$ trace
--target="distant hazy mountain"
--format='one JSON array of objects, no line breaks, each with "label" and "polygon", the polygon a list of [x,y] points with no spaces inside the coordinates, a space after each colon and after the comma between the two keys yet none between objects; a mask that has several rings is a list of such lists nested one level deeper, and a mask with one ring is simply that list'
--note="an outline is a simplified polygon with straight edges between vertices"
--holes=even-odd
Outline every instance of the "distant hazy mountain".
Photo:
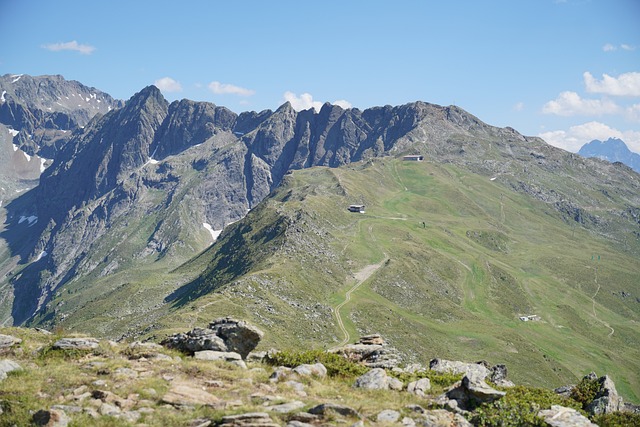
[{"label": "distant hazy mountain", "polygon": [[610,138],[606,141],[594,140],[582,146],[578,153],[579,154],[585,157],[596,157],[608,161],[612,163],[617,162],[623,163],[635,170],[636,172],[640,172],[640,155],[629,150],[627,146],[622,140],[614,138]]}]

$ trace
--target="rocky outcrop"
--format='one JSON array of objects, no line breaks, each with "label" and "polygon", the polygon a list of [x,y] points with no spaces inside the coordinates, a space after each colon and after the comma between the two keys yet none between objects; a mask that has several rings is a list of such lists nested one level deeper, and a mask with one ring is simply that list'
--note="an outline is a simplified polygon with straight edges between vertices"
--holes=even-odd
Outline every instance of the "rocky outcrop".
[{"label": "rocky outcrop", "polygon": [[92,338],[61,338],[53,344],[52,348],[59,350],[82,350],[84,351],[96,349],[99,345],[99,340]]},{"label": "rocky outcrop", "polygon": [[403,384],[396,378],[388,376],[385,370],[381,368],[374,368],[365,374],[357,378],[354,385],[354,388],[361,388],[369,390],[386,390],[390,389],[395,390],[400,390],[403,388]]},{"label": "rocky outcrop", "polygon": [[384,339],[379,334],[375,334],[362,337],[354,344],[347,345],[330,350],[333,353],[339,354],[352,361],[361,363],[371,368],[378,368],[391,369],[398,366],[402,359],[400,354],[395,348],[388,346]]},{"label": "rocky outcrop", "polygon": [[196,328],[186,333],[179,333],[171,336],[162,341],[162,345],[182,351],[191,354],[203,351],[226,352],[231,352],[238,353],[244,359],[258,344],[264,333],[260,330],[244,321],[233,319],[228,317],[215,320],[209,324],[209,328]]},{"label": "rocky outcrop", "polygon": [[458,407],[466,410],[470,410],[483,403],[489,403],[499,399],[505,396],[506,392],[495,390],[487,384],[481,374],[476,372],[471,372],[463,378],[459,385],[453,387],[445,394],[447,398],[456,401]]},{"label": "rocky outcrop", "polygon": [[1,381],[7,378],[7,374],[11,372],[18,371],[22,370],[22,367],[16,362],[12,360],[8,359],[2,359],[4,360],[0,360],[0,381]]},{"label": "rocky outcrop", "polygon": [[594,399],[585,409],[592,415],[599,414],[605,414],[623,410],[624,404],[622,397],[619,396],[614,383],[609,376],[605,375],[597,379],[599,386],[599,388]]},{"label": "rocky outcrop", "polygon": [[22,340],[13,336],[0,334],[0,350],[12,347],[22,342]]}]

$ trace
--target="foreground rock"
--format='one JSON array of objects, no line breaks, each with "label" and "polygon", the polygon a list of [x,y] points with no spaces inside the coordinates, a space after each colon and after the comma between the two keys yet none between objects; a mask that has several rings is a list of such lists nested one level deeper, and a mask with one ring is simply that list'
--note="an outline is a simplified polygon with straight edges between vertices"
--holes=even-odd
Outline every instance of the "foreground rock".
[{"label": "foreground rock", "polygon": [[17,362],[7,359],[2,359],[4,360],[0,360],[0,381],[1,381],[7,378],[7,374],[14,371],[18,371],[22,370],[22,368]]},{"label": "foreground rock", "polygon": [[380,368],[391,369],[397,367],[400,363],[402,359],[398,351],[392,347],[388,346],[382,337],[377,334],[360,337],[358,342],[331,350],[331,352],[341,355],[348,359],[365,365],[371,368]]},{"label": "foreground rock", "polygon": [[549,410],[541,410],[538,414],[539,417],[543,418],[547,425],[553,427],[597,427],[597,424],[592,423],[590,420],[582,415],[574,409],[557,405],[553,405]]},{"label": "foreground rock", "polygon": [[622,397],[619,396],[614,383],[608,375],[598,378],[599,388],[593,401],[588,405],[586,409],[591,415],[604,414],[620,411],[624,409],[624,403]]},{"label": "foreground rock", "polygon": [[22,340],[13,336],[9,335],[0,334],[0,349],[2,349],[9,348],[18,344],[22,342]]},{"label": "foreground rock", "polygon": [[62,338],[53,344],[53,349],[66,350],[91,350],[96,349],[99,345],[99,340],[92,338]]},{"label": "foreground rock", "polygon": [[170,336],[161,343],[164,345],[191,354],[201,351],[233,352],[240,354],[242,359],[246,359],[247,355],[256,347],[261,339],[265,335],[262,331],[244,321],[227,317],[218,319],[210,323],[209,328],[196,328],[186,333],[180,333]]},{"label": "foreground rock", "polygon": [[398,379],[388,376],[385,370],[381,368],[374,368],[365,374],[357,378],[353,388],[361,388],[371,390],[386,390],[390,389],[395,390],[400,390],[403,388],[403,384]]},{"label": "foreground rock", "polygon": [[457,402],[457,406],[465,410],[469,410],[483,403],[489,403],[499,399],[505,396],[506,392],[495,390],[486,383],[479,373],[472,373],[465,376],[460,383],[460,385],[454,387],[446,393],[446,397]]},{"label": "foreground rock", "polygon": [[176,384],[166,393],[162,399],[163,402],[176,406],[189,406],[200,405],[216,407],[220,405],[220,399],[209,393],[201,389],[182,384]]}]

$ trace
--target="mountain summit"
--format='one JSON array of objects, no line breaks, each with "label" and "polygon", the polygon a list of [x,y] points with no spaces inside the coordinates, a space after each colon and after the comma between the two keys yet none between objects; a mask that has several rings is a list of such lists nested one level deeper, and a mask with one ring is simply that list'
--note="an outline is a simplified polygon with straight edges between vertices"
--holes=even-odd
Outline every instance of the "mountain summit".
[{"label": "mountain summit", "polygon": [[608,161],[612,163],[617,162],[623,163],[640,173],[640,154],[632,152],[622,140],[615,138],[610,138],[606,141],[594,140],[582,146],[578,153],[579,154],[585,157],[595,157]]}]

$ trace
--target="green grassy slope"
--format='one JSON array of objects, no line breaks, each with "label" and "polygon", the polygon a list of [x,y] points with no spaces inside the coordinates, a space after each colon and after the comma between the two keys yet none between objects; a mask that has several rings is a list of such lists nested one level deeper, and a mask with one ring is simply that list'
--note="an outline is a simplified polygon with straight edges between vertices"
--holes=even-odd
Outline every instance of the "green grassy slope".
[{"label": "green grassy slope", "polygon": [[[640,395],[640,332],[637,324],[640,319],[639,270],[636,241],[621,246],[565,220],[552,208],[482,176],[452,166],[427,162],[415,163],[386,158],[338,169],[316,168],[294,172],[276,192],[240,222],[228,228],[215,245],[172,274],[183,278],[205,269],[205,274],[181,287],[170,300],[168,316],[154,318],[156,336],[204,323],[219,315],[234,315],[249,319],[267,330],[264,347],[292,348],[300,345],[327,348],[344,339],[332,311],[354,284],[353,274],[388,257],[388,261],[355,291],[340,312],[353,341],[358,334],[378,332],[407,355],[407,361],[426,363],[434,357],[506,363],[515,382],[524,384],[554,386],[570,383],[591,370],[612,375],[622,395],[637,402]],[[346,208],[351,203],[366,204],[366,214],[349,213]],[[536,314],[541,321],[521,322],[519,316]]]}]

